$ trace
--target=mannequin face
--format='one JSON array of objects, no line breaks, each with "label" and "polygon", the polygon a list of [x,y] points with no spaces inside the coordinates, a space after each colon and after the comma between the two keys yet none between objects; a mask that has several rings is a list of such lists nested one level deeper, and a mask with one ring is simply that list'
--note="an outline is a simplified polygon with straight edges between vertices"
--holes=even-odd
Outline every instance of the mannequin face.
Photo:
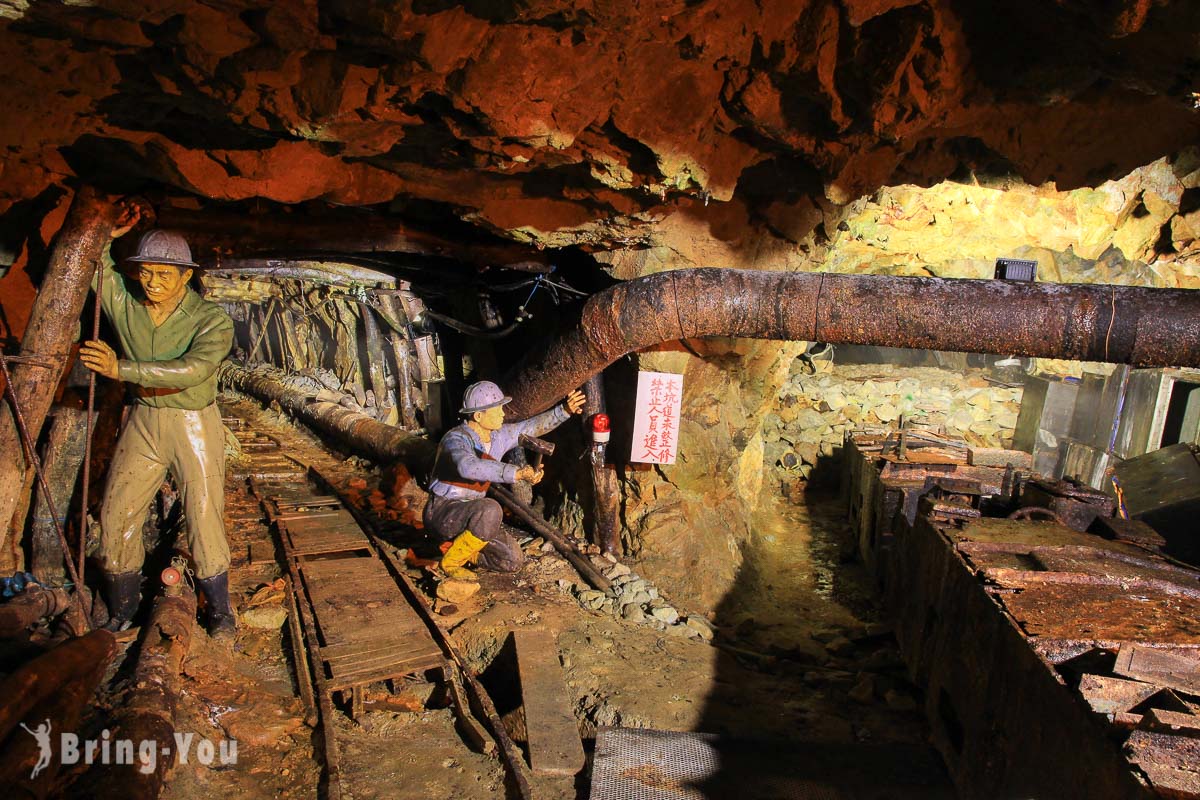
[{"label": "mannequin face", "polygon": [[150,304],[165,307],[174,307],[186,292],[188,283],[193,273],[193,269],[161,264],[146,263],[141,265],[137,275]]},{"label": "mannequin face", "polygon": [[496,406],[482,411],[474,412],[473,417],[473,421],[482,429],[490,432],[498,430],[503,424],[505,417],[503,406]]}]

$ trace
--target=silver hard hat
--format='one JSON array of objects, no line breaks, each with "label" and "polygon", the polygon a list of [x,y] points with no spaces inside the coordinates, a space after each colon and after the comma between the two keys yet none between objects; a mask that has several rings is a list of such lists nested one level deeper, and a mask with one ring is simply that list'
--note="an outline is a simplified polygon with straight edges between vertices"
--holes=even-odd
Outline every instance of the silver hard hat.
[{"label": "silver hard hat", "polygon": [[490,381],[482,381],[470,385],[465,391],[463,397],[463,406],[459,413],[468,414],[489,409],[496,406],[507,404],[512,398],[505,395],[498,385]]},{"label": "silver hard hat", "polygon": [[125,260],[130,263],[139,264],[147,263],[169,265],[185,268],[196,268],[200,265],[193,261],[189,246],[181,234],[171,231],[156,229],[145,233],[139,241],[136,255]]}]

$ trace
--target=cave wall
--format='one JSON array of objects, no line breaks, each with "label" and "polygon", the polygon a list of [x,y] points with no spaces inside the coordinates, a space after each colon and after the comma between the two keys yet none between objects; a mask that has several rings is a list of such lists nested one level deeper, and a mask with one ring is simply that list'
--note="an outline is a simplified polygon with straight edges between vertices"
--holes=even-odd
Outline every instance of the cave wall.
[{"label": "cave wall", "polygon": [[289,0],[45,3],[0,2],[0,58],[21,68],[0,89],[6,116],[0,124],[0,213],[76,176],[117,192],[152,191],[211,199],[376,205],[402,211],[419,202],[483,228],[545,247],[583,245],[603,250],[654,244],[658,221],[687,216],[714,248],[734,247],[753,258],[782,227],[791,238],[815,215],[894,183],[932,183],[967,168],[1071,189],[1118,175],[1196,140],[1194,53],[1200,10],[1185,0],[1119,0],[1098,6],[1069,0],[976,4],[941,0],[638,0],[631,2],[536,0],[401,1]]},{"label": "cave wall", "polygon": [[[547,251],[571,247],[618,280],[692,265],[981,277],[997,256],[1037,257],[1043,279],[1196,287],[1197,158],[1184,149],[1198,140],[1196,44],[1200,33],[1200,6],[1189,0],[1019,0],[998,4],[953,0],[466,0],[257,0],[55,3],[0,0],[0,56],[13,70],[0,87],[0,304],[4,336],[19,337],[48,244],[77,181],[118,194],[141,193],[161,207],[229,210],[249,216],[270,208],[319,219],[346,204],[437,229],[468,227]],[[633,357],[643,367],[683,372],[687,379],[680,463],[666,470],[627,470],[623,514],[632,547],[667,580],[698,568],[711,595],[736,571],[746,512],[774,482],[764,477],[768,415],[780,415],[795,344],[692,342],[700,357],[673,348]]]}]

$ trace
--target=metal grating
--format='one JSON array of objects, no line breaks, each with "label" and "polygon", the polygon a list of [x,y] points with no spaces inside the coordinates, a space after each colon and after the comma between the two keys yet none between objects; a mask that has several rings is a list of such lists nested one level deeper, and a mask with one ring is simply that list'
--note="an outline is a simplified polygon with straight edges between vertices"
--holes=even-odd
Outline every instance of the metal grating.
[{"label": "metal grating", "polygon": [[806,780],[795,775],[780,774],[783,764],[770,749],[730,742],[712,734],[628,728],[599,728],[597,734],[589,800],[713,800],[717,798],[735,797],[739,800],[837,800],[846,796],[824,781]]},{"label": "metal grating", "polygon": [[706,794],[698,788],[719,770],[719,754],[715,746],[717,737],[711,734],[671,732],[643,729],[599,728],[597,734],[592,776],[590,800],[706,800]]}]

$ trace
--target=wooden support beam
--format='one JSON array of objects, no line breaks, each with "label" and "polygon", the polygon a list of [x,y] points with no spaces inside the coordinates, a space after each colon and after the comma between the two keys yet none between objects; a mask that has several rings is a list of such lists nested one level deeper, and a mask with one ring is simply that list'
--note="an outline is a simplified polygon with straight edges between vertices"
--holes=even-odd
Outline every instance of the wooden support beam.
[{"label": "wooden support beam", "polygon": [[[388,338],[389,346],[393,356],[396,396],[400,411],[400,422],[405,429],[413,430],[418,427],[414,402],[414,386],[413,363],[410,337],[412,332],[406,310],[399,297],[391,294],[384,294],[377,297],[386,315],[390,316]],[[400,328],[404,328],[405,332],[401,333]]]},{"label": "wooden support beam", "polygon": [[[32,439],[37,439],[66,366],[72,343],[79,331],[79,321],[96,264],[106,248],[119,213],[118,205],[86,186],[77,191],[51,252],[48,268],[33,306],[19,355],[42,363],[15,363],[12,373],[16,398],[22,409]],[[5,545],[11,528],[24,522],[13,522],[27,468],[20,438],[7,404],[0,411],[0,562],[8,561],[12,548]],[[0,563],[0,571],[9,572],[18,564]]]},{"label": "wooden support beam", "polygon": [[[57,407],[51,421],[42,460],[54,507],[60,515],[60,526],[65,529],[84,456],[86,440],[84,432],[86,421],[86,410],[71,404],[62,404]],[[46,498],[37,492],[34,502],[31,528],[32,572],[45,585],[60,585],[65,578],[64,555]]]},{"label": "wooden support beam", "polygon": [[[156,741],[159,757],[152,763],[132,769],[128,766],[111,764],[100,768],[100,776],[93,796],[107,800],[153,800],[159,796],[167,774],[174,763],[177,744],[174,740],[177,699],[180,689],[180,668],[187,653],[195,624],[196,595],[184,588],[177,596],[162,595],[156,600],[149,622],[144,628],[132,687],[117,717],[113,739],[129,739],[134,742]],[[171,755],[164,757],[164,748],[169,748]]]},{"label": "wooden support beam", "polygon": [[591,438],[591,420],[597,414],[607,413],[602,370],[596,373],[585,382],[583,389],[587,399],[581,418],[584,429],[585,446],[590,447],[590,456],[593,494],[593,541],[604,551],[620,558],[622,552],[619,518],[619,490],[615,468],[606,463],[606,444],[586,444]]},{"label": "wooden support beam", "polygon": [[367,303],[360,303],[363,323],[368,374],[371,388],[375,397],[376,414],[381,420],[386,418],[386,409],[395,407],[395,398],[388,388],[384,370],[384,362],[383,341],[378,323],[375,317],[376,311]]},{"label": "wooden support beam", "polygon": [[47,722],[52,743],[57,743],[59,733],[79,731],[79,722],[118,647],[113,634],[104,630],[96,630],[83,636],[69,640],[23,665],[0,683],[0,741],[6,746],[0,756],[0,783],[11,797],[40,797],[59,796],[58,773],[62,766],[58,746],[54,747],[54,757],[37,776],[31,777],[31,773],[41,754],[38,741],[18,726],[34,731]]}]

